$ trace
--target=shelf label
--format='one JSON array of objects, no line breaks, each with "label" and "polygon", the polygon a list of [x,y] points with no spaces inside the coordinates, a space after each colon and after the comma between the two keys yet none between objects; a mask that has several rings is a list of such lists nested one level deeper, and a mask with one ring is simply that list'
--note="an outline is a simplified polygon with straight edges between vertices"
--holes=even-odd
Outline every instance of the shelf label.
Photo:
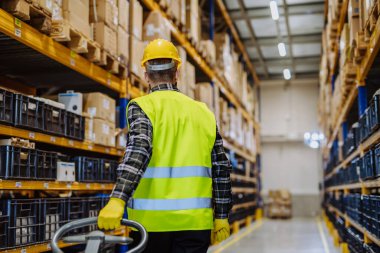
[{"label": "shelf label", "polygon": [[90,184],[86,184],[86,188],[89,189],[91,188],[91,185]]},{"label": "shelf label", "polygon": [[109,148],[105,148],[105,152],[108,153],[110,153],[110,149]]},{"label": "shelf label", "polygon": [[66,186],[66,188],[71,189],[72,187],[72,186],[69,182]]},{"label": "shelf label", "polygon": [[122,155],[122,153],[119,149],[117,152],[118,155]]},{"label": "shelf label", "polygon": [[35,139],[35,133],[33,132],[29,132],[29,138],[34,139]]},{"label": "shelf label", "polygon": [[105,189],[105,184],[101,184],[101,188],[104,189]]},{"label": "shelf label", "polygon": [[107,85],[111,85],[111,73],[107,72]]},{"label": "shelf label", "polygon": [[93,150],[93,146],[92,145],[88,145],[88,149],[91,150]]},{"label": "shelf label", "polygon": [[74,141],[73,140],[69,140],[68,143],[70,146],[74,146]]},{"label": "shelf label", "polygon": [[70,59],[70,64],[71,66],[75,66],[76,64],[75,63],[75,59],[71,58]]},{"label": "shelf label", "polygon": [[44,188],[48,189],[49,187],[49,183],[45,182],[43,185]]},{"label": "shelf label", "polygon": [[15,185],[16,188],[21,188],[22,187],[22,183],[20,182],[16,182]]},{"label": "shelf label", "polygon": [[22,24],[20,19],[16,18],[14,18],[14,22],[16,26],[21,28]]},{"label": "shelf label", "polygon": [[51,244],[49,242],[46,246],[48,250],[51,250]]},{"label": "shelf label", "polygon": [[20,253],[27,253],[27,249],[25,248],[24,248],[20,250]]},{"label": "shelf label", "polygon": [[56,142],[56,138],[52,136],[51,135],[50,140],[51,142],[55,143]]},{"label": "shelf label", "polygon": [[21,29],[19,28],[15,28],[14,32],[17,37],[21,37],[22,35]]}]

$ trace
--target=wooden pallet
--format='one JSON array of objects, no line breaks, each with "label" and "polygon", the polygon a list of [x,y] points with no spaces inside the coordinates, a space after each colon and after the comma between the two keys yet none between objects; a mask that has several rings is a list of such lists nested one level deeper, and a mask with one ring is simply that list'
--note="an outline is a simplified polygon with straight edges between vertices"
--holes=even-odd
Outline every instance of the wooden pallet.
[{"label": "wooden pallet", "polygon": [[128,74],[128,70],[127,65],[119,61],[119,59],[108,51],[102,48],[101,53],[100,61],[94,63],[96,64],[103,67],[108,71],[113,74],[117,74],[121,77],[126,77]]},{"label": "wooden pallet", "polygon": [[377,21],[379,17],[380,7],[380,1],[376,0],[375,0],[372,7],[369,11],[369,15],[368,18],[365,23],[364,28],[365,41],[367,42],[370,40],[371,36],[374,31],[376,27]]},{"label": "wooden pallet", "polygon": [[360,64],[367,50],[368,43],[365,41],[365,37],[364,32],[358,32],[355,37],[354,44],[352,47],[353,48],[354,56],[354,60],[356,64]]},{"label": "wooden pallet", "polygon": [[[37,0],[25,0],[30,3],[36,8],[40,10],[46,14],[47,15],[51,17],[52,15],[52,10],[48,8],[46,8],[46,6],[41,5],[39,1]],[[53,2],[52,0],[51,2]]]},{"label": "wooden pallet", "polygon": [[41,32],[45,34],[50,34],[52,29],[52,25],[51,12],[50,14],[43,10],[39,7],[35,6],[31,1],[21,0],[2,0],[0,3],[1,8],[10,13],[14,16],[25,22],[29,24]]}]

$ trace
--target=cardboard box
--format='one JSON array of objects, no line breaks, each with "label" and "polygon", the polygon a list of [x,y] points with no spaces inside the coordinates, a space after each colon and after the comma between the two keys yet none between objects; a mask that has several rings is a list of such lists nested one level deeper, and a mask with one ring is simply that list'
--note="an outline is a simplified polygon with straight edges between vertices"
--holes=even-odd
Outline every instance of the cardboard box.
[{"label": "cardboard box", "polygon": [[192,98],[195,98],[195,89],[196,79],[195,72],[195,68],[191,63],[187,61],[185,66],[186,72],[186,77],[187,83],[186,92],[185,94]]},{"label": "cardboard box", "polygon": [[103,22],[97,22],[99,23],[94,23],[94,40],[100,44],[103,48],[111,54],[116,56],[117,54],[117,35],[115,31],[110,28]]},{"label": "cardboard box", "polygon": [[206,83],[198,83],[196,84],[195,95],[195,99],[202,102],[206,104],[210,110],[214,111],[213,101],[214,93],[212,85],[208,82],[204,82]]},{"label": "cardboard box", "polygon": [[94,118],[93,121],[93,129],[94,143],[97,144],[114,147],[115,145],[115,124],[106,120],[105,120],[98,118]]},{"label": "cardboard box", "polygon": [[88,113],[92,117],[107,120],[114,123],[115,121],[115,116],[116,104],[115,100],[102,93],[98,92],[94,92],[92,93],[87,93],[83,94],[83,99],[84,111]]},{"label": "cardboard box", "polygon": [[127,64],[129,57],[129,36],[127,32],[120,26],[118,27],[117,38],[117,56],[119,56],[125,64],[126,62]]},{"label": "cardboard box", "polygon": [[201,40],[200,43],[202,47],[204,47],[207,53],[207,58],[208,56],[211,62],[211,63],[215,63],[216,59],[216,50],[214,42],[211,40]]},{"label": "cardboard box", "polygon": [[57,162],[57,181],[70,182],[75,182],[75,163],[69,162],[64,162],[61,161]]},{"label": "cardboard box", "polygon": [[139,1],[137,0],[130,0],[130,27],[129,32],[138,39],[141,40],[142,40],[143,20],[143,10],[141,5]]},{"label": "cardboard box", "polygon": [[356,46],[356,35],[360,30],[360,22],[359,17],[351,17],[353,16],[349,17],[350,31],[350,47],[354,47],[355,44]]},{"label": "cardboard box", "polygon": [[155,39],[165,39],[170,41],[171,39],[171,33],[169,27],[166,22],[166,20],[159,11],[151,11],[144,24],[143,31],[143,40],[146,41],[151,41]]},{"label": "cardboard box", "polygon": [[172,16],[177,20],[180,21],[181,19],[181,0],[167,0],[168,4],[168,13]]},{"label": "cardboard box", "polygon": [[138,39],[133,36],[130,36],[130,64],[131,72],[140,77],[143,78],[144,76],[143,68],[141,66],[141,60],[143,56],[144,47],[145,45],[142,41]]},{"label": "cardboard box", "polygon": [[50,13],[52,13],[54,0],[35,0],[32,2],[35,2],[43,9],[47,12]]},{"label": "cardboard box", "polygon": [[65,93],[59,93],[58,96],[58,102],[64,104],[66,110],[77,114],[80,115],[82,115],[83,107],[83,97],[82,93],[71,91],[73,90],[70,90]]},{"label": "cardboard box", "polygon": [[119,26],[121,26],[124,30],[128,32],[129,30],[129,1],[125,0],[118,0],[118,20]]},{"label": "cardboard box", "polygon": [[75,1],[67,0],[63,0],[62,4],[63,18],[65,20],[74,28],[76,29],[84,35],[89,38],[91,38],[90,28],[89,21],[89,0],[79,0]]},{"label": "cardboard box", "polygon": [[185,94],[187,94],[187,81],[188,81],[186,77],[186,69],[187,55],[186,51],[183,47],[179,46],[177,46],[177,49],[182,62],[181,66],[179,69],[179,74],[177,82],[177,86],[180,91]]},{"label": "cardboard box", "polygon": [[115,31],[117,30],[118,22],[118,9],[113,0],[96,0],[96,12],[94,11],[95,6],[93,5],[93,1],[91,1],[90,6],[90,22],[92,23],[103,22],[108,26]]}]

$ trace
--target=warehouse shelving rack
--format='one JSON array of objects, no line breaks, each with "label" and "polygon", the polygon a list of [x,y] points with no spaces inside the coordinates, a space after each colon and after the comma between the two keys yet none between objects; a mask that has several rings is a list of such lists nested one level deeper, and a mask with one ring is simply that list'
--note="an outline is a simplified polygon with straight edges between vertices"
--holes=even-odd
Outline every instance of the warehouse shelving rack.
[{"label": "warehouse shelving rack", "polygon": [[[45,35],[1,9],[0,10],[0,37],[17,42],[24,47],[37,51],[37,57],[47,57],[49,60],[64,66],[67,73],[74,74],[85,77],[87,86],[106,92],[119,99],[120,111],[125,110],[129,99],[144,95],[143,91],[131,85],[131,81],[128,76],[118,76],[92,63],[85,58]],[[0,124],[0,132],[2,136],[13,136],[70,150],[80,150],[108,156],[119,157],[123,156],[123,150],[93,144],[59,136],[22,129],[7,125]],[[240,100],[212,67],[207,64],[200,54],[187,38],[172,21],[167,22],[176,41],[185,48],[188,54],[196,63],[196,67],[208,76],[210,80],[217,84],[222,94],[228,99],[230,103],[241,111],[246,121],[252,123],[256,132],[255,138],[259,138],[260,127],[254,116],[247,112]],[[40,190],[53,191],[61,191],[106,192],[111,192],[113,184],[92,183],[39,181],[0,180],[0,190],[21,191],[36,191]],[[236,144],[231,140],[225,140],[225,148],[233,152],[238,156],[246,160],[247,164],[253,164],[257,167],[256,159],[260,151],[260,143],[256,141],[257,153],[245,149]],[[254,78],[255,84],[260,85],[254,69],[231,21],[222,1],[216,0],[217,4],[221,10],[245,59],[246,63]],[[232,174],[232,180],[250,182],[256,185],[255,189],[233,188],[238,192],[246,192],[259,194],[258,180],[260,175],[256,172],[254,177]],[[0,252],[42,252],[51,248],[47,243],[27,246]],[[235,233],[242,224],[250,225],[253,219],[261,217],[260,208],[258,212],[234,223],[233,226]],[[151,10],[159,10],[165,18],[170,19],[157,3],[151,0],[140,0],[144,6]],[[259,206],[259,200],[252,202],[240,204],[233,209]],[[126,128],[125,114],[120,113],[120,128]],[[115,232],[124,234],[124,228]],[[51,80],[52,84],[57,85],[56,80]],[[62,248],[70,245],[61,243]]]},{"label": "warehouse shelving rack", "polygon": [[[340,106],[339,117],[332,124],[331,134],[327,133],[327,142],[323,149],[323,156],[326,160],[329,156],[330,150],[335,143],[342,144],[342,139],[346,133],[347,125],[346,120],[356,100],[358,103],[358,114],[362,115],[368,104],[366,93],[367,91],[366,80],[371,71],[374,67],[375,60],[378,59],[380,50],[380,19],[378,19],[375,28],[370,37],[367,44],[367,48],[362,60],[356,67],[356,77],[355,85],[352,86],[347,97]],[[338,164],[332,170],[324,175],[324,179],[328,179],[342,170],[346,170],[351,161],[357,157],[363,157],[366,152],[375,146],[380,143],[380,131],[379,129],[362,143],[348,156],[340,160]],[[372,192],[380,189],[380,178],[369,180],[353,183],[334,186],[325,188],[325,193],[349,195],[351,191],[364,195],[368,195]],[[373,235],[367,230],[331,204],[327,204],[325,212],[333,213],[338,217],[345,219],[345,227],[354,227],[364,235],[364,241],[366,244],[373,243],[380,246],[380,239]],[[336,246],[340,246],[343,253],[349,253],[348,245],[339,235],[333,224],[325,217],[327,225],[334,239]],[[337,32],[339,38],[343,29],[344,23],[346,22],[348,10],[348,0],[344,0],[342,3]],[[328,79],[328,83],[331,83],[338,66],[339,56],[339,50],[336,46],[334,53],[335,54],[333,67]],[[328,1],[326,1],[325,18],[327,18]],[[338,145],[339,149],[342,149],[342,145]]]}]

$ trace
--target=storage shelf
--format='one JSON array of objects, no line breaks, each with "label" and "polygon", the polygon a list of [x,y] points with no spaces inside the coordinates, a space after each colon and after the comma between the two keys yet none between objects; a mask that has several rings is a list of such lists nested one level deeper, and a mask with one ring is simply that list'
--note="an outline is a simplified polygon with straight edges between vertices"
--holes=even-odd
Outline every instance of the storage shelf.
[{"label": "storage shelf", "polygon": [[43,181],[11,180],[0,180],[0,190],[54,190],[58,191],[62,190],[62,191],[66,190],[83,191],[111,191],[115,185],[112,183],[92,183],[70,182],[47,181]]},{"label": "storage shelf", "polygon": [[17,137],[33,141],[45,143],[72,149],[76,149],[94,152],[121,157],[123,154],[123,150],[117,149],[113,147],[107,147],[95,144],[74,140],[68,138],[51,135],[37,132],[30,130],[21,129],[14,127],[0,124],[0,135],[13,137]]},{"label": "storage shelf", "polygon": [[352,226],[362,233],[363,233],[364,236],[372,242],[379,246],[380,246],[380,239],[373,235],[363,227],[354,221],[345,214],[344,214],[340,211],[334,207],[330,205],[328,205],[328,208],[332,211],[339,215],[340,217],[344,218],[346,222],[346,226]]},{"label": "storage shelf", "polygon": [[[48,243],[42,243],[28,246],[20,247],[13,249],[4,250],[0,250],[0,253],[29,253],[29,252],[33,253],[37,253],[49,251],[51,250],[51,244],[50,242]],[[107,234],[114,235],[119,235],[121,236],[126,234],[126,228],[127,227],[123,226],[113,231],[107,232]],[[78,245],[77,243],[64,243],[63,241],[59,241],[57,245],[61,248],[63,248],[71,246]]]},{"label": "storage shelf", "polygon": [[14,39],[46,56],[87,77],[109,89],[110,89],[119,93],[125,93],[126,88],[121,79],[118,77],[110,73],[79,55],[73,52],[68,48],[55,41],[48,36],[41,33],[37,30],[25,23],[12,16],[12,15],[1,9],[0,10],[0,32]]},{"label": "storage shelf", "polygon": [[229,100],[233,104],[237,107],[241,109],[243,115],[248,122],[254,123],[253,115],[249,114],[241,103],[239,99],[235,96],[228,86],[223,80],[206,62],[192,45],[187,38],[185,34],[182,33],[176,25],[171,22],[167,15],[161,8],[158,3],[152,0],[142,0],[146,7],[152,11],[155,10],[160,12],[164,18],[168,21],[166,23],[170,29],[172,34],[176,40],[187,52],[198,65],[203,72],[213,81],[217,80],[220,82],[215,82],[219,87],[221,91]]},{"label": "storage shelf", "polygon": [[256,155],[252,154],[249,153],[239,146],[235,144],[230,143],[227,139],[226,137],[221,134],[223,139],[223,143],[225,148],[231,150],[236,153],[236,154],[253,163],[257,162],[256,161]]},{"label": "storage shelf", "polygon": [[240,193],[238,192],[245,193],[255,193],[258,191],[254,188],[240,187],[232,187],[232,192],[235,193]]},{"label": "storage shelf", "polygon": [[230,177],[232,181],[233,180],[238,181],[242,181],[256,183],[257,181],[257,179],[255,178],[245,176],[241,175],[239,175],[231,173]]},{"label": "storage shelf", "polygon": [[380,142],[380,131],[377,131],[373,134],[366,140],[361,144],[359,146],[356,150],[345,159],[328,174],[326,175],[326,179],[331,177],[332,175],[337,173],[341,168],[345,168],[351,161],[353,159],[358,156],[362,157],[366,151],[370,149],[373,146]]}]

